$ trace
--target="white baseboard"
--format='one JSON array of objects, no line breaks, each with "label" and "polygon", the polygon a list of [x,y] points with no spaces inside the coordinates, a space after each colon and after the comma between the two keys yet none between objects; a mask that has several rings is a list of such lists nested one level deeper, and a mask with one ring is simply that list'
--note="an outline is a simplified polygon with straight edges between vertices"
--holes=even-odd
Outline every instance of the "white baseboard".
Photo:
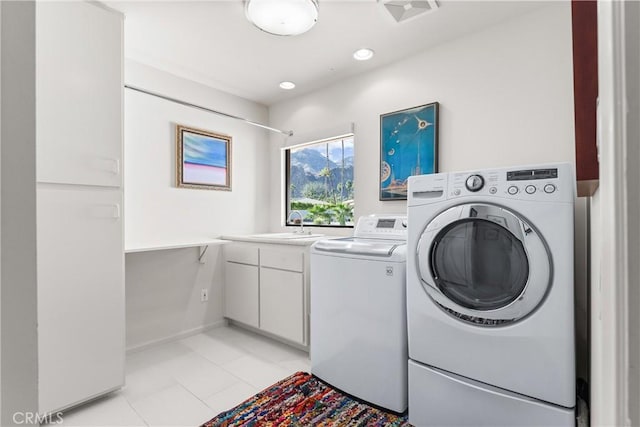
[{"label": "white baseboard", "polygon": [[212,323],[187,330],[174,335],[144,342],[127,348],[126,350],[126,354],[130,354],[145,350],[158,345],[175,341],[204,332],[211,329],[227,326],[228,322],[225,318]]},{"label": "white baseboard", "polygon": [[310,352],[310,347],[293,341],[288,340],[279,336],[240,322],[230,319],[225,319],[228,323],[229,326],[235,326],[255,333],[269,338],[308,353]]}]

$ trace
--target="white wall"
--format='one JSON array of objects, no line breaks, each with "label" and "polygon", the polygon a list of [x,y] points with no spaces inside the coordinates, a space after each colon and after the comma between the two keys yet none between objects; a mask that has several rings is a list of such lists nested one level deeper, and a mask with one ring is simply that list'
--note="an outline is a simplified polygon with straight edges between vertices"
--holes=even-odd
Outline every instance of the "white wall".
[{"label": "white wall", "polygon": [[[268,219],[265,206],[269,205],[269,165],[268,161],[269,143],[267,131],[244,123],[132,91],[125,90],[125,154],[124,158],[125,222],[125,248],[140,247],[217,236],[223,234],[267,231]],[[222,320],[220,268],[218,264],[219,248],[212,246],[206,256],[206,264],[198,264],[198,248],[126,254],[127,347],[132,348],[211,325]],[[176,152],[175,123],[213,131],[232,136],[232,192],[176,188]],[[264,124],[268,119],[267,107],[154,69],[128,60],[125,65],[125,83]],[[209,288],[209,303],[200,303],[201,288]]]},{"label": "white wall", "polygon": [[[562,161],[575,162],[571,12],[569,2],[556,2],[531,13],[436,47],[392,65],[342,81],[321,90],[270,106],[270,125],[284,129],[292,129],[296,135],[310,133],[350,121],[355,122],[355,216],[377,213],[405,212],[407,204],[403,201],[383,202],[378,200],[379,172],[379,114],[390,112],[435,101],[440,103],[439,155],[440,171],[447,171]],[[588,215],[587,199],[576,202],[576,276],[577,374],[583,378],[589,378],[587,249]],[[281,136],[272,135],[272,198],[270,227],[273,232],[281,229],[282,198],[275,197],[281,193],[280,148],[291,143]],[[352,230],[333,231],[344,235]]]},{"label": "white wall", "polygon": [[[223,276],[220,246],[211,246],[203,258],[204,264],[198,262],[199,248],[190,248],[126,254],[126,290],[127,348],[131,349],[187,333],[197,332],[208,327],[223,324],[222,296]],[[208,302],[201,302],[201,289],[208,289]]]},{"label": "white wall", "polygon": [[[261,231],[267,228],[267,220],[263,211],[269,200],[267,180],[269,175],[267,131],[244,123],[129,90],[125,90],[125,155],[124,159],[125,193],[125,247],[214,236],[226,233]],[[175,184],[176,175],[175,123],[191,126],[232,136],[232,192],[177,188]],[[125,65],[125,83],[213,109],[263,123],[268,119],[267,108],[261,105],[154,69],[128,60]]]},{"label": "white wall", "polygon": [[627,96],[628,115],[631,119],[627,121],[627,138],[631,142],[626,149],[629,157],[628,180],[630,189],[627,208],[629,221],[629,256],[630,262],[628,298],[628,328],[629,400],[629,419],[631,425],[640,425],[640,252],[640,189],[637,184],[640,180],[640,124],[638,120],[640,116],[640,50],[640,4],[636,2],[626,2],[625,7],[625,24],[627,33],[625,41],[626,54]]},{"label": "white wall", "polygon": [[[1,290],[2,288],[1,281],[2,275],[1,268],[2,260],[1,243],[2,239],[1,216],[2,209],[1,200],[0,196],[0,332],[2,329],[2,316],[1,312],[2,300],[1,296],[2,294]],[[0,385],[0,422],[2,419],[2,388]],[[2,358],[1,360],[2,351],[0,350],[0,384],[2,384]],[[2,7],[0,3],[0,36],[2,32],[1,30],[2,26],[1,24],[2,18]],[[0,103],[0,148],[1,146],[1,119],[2,115],[1,110],[1,100]],[[1,191],[1,147],[0,149],[0,193]],[[1,56],[1,42],[0,45],[0,83],[1,81]],[[2,99],[1,88],[1,82],[0,85],[0,100]],[[1,349],[1,339],[0,341],[0,347]]]},{"label": "white wall", "polygon": [[[380,202],[378,198],[379,174],[379,115],[385,113],[436,101],[440,102],[440,171],[449,171],[557,161],[574,161],[574,150],[571,21],[569,2],[551,4],[530,14],[444,44],[389,66],[348,79],[309,94],[273,105],[269,109],[271,126],[283,129],[291,129],[296,133],[306,133],[348,122],[355,122],[355,216],[379,212],[403,212],[406,208],[406,201]],[[280,165],[280,147],[287,144],[283,136],[271,135],[272,152],[270,230],[280,230],[282,200],[278,198],[281,186]]]}]

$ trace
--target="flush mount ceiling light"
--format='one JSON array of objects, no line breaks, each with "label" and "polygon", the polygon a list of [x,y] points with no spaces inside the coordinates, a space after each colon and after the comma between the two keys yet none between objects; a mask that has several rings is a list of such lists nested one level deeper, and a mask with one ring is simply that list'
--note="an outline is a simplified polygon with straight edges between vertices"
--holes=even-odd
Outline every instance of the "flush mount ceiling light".
[{"label": "flush mount ceiling light", "polygon": [[290,90],[295,88],[297,86],[292,82],[288,81],[284,81],[279,84],[280,88],[287,90]]},{"label": "flush mount ceiling light", "polygon": [[361,61],[363,61],[368,60],[372,58],[374,54],[374,50],[367,48],[361,48],[354,52],[353,55],[354,59]]},{"label": "flush mount ceiling light", "polygon": [[397,22],[402,22],[427,12],[433,11],[439,7],[437,0],[392,0],[390,1],[378,0],[387,10],[396,21]]},{"label": "flush mount ceiling light", "polygon": [[284,36],[297,35],[304,33],[312,28],[318,19],[318,0],[245,0],[245,13],[248,20],[257,27],[266,32],[271,34]]}]

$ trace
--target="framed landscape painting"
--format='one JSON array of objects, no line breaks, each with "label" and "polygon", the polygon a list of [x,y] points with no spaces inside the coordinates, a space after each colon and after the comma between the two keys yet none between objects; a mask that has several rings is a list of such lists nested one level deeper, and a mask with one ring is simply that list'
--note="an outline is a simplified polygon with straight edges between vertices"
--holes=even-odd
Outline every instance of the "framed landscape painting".
[{"label": "framed landscape painting", "polygon": [[177,125],[176,129],[177,151],[177,187],[231,191],[231,137],[203,130]]},{"label": "framed landscape painting", "polygon": [[438,169],[438,102],[380,115],[380,200],[407,200],[407,183],[409,176],[436,173]]}]

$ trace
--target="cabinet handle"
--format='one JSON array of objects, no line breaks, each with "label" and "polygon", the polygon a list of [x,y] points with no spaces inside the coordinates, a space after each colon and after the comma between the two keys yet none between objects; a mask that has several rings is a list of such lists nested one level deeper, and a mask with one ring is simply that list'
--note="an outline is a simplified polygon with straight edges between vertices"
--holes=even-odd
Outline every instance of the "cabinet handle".
[{"label": "cabinet handle", "polygon": [[90,212],[91,217],[101,219],[121,219],[121,209],[120,204],[109,204],[107,205],[93,205],[90,209],[89,214]]},{"label": "cabinet handle", "polygon": [[114,204],[113,207],[113,211],[112,218],[117,219],[118,219],[121,217],[121,213],[120,204]]},{"label": "cabinet handle", "polygon": [[121,170],[120,165],[120,159],[109,159],[112,161],[113,165],[112,169],[111,167],[111,172],[115,175],[119,175]]},{"label": "cabinet handle", "polygon": [[103,157],[96,157],[91,160],[92,167],[101,172],[111,174],[117,177],[121,172],[121,162],[119,158]]}]

